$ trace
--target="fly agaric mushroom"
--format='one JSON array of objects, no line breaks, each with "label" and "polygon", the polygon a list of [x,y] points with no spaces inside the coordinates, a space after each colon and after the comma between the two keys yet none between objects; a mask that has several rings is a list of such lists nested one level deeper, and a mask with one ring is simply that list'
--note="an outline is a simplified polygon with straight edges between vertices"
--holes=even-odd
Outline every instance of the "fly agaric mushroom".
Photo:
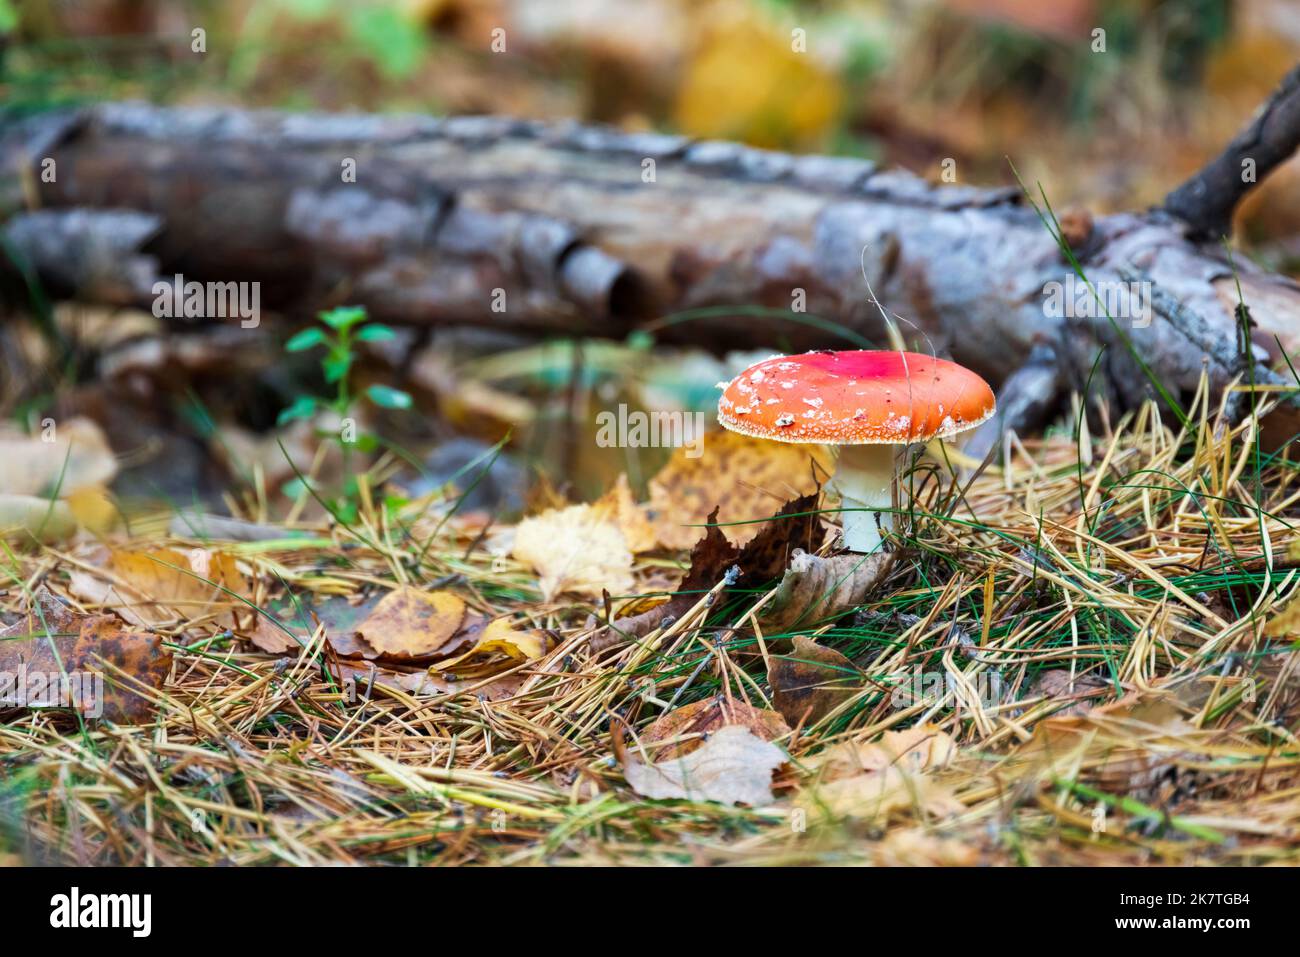
[{"label": "fly agaric mushroom", "polygon": [[868,553],[879,549],[882,531],[893,527],[898,455],[907,444],[952,436],[981,424],[995,413],[995,397],[989,385],[978,375],[953,362],[926,355],[893,351],[823,351],[794,356],[775,356],[752,365],[725,386],[718,407],[719,422],[728,430],[775,441],[839,446],[834,483],[842,498],[843,543],[851,552]]}]

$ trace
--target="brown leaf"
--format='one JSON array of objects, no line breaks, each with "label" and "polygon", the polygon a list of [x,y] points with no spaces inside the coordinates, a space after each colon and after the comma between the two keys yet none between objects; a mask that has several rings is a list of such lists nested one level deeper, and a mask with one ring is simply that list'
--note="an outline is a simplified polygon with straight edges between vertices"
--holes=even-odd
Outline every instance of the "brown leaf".
[{"label": "brown leaf", "polygon": [[[37,603],[25,617],[0,632],[0,672],[25,681],[24,699],[18,701],[16,687],[11,684],[0,691],[0,701],[11,704],[49,702],[49,706],[76,709],[90,717],[100,717],[119,723],[139,723],[151,719],[154,706],[131,687],[131,679],[153,689],[161,688],[172,667],[172,654],[163,647],[161,636],[126,630],[120,620],[111,615],[79,616],[47,591],[37,595]],[[32,680],[40,680],[41,686],[33,698]]]},{"label": "brown leaf", "polygon": [[[648,753],[658,761],[681,757],[696,750],[704,744],[707,736],[726,726],[738,725],[746,728],[756,736],[766,741],[776,740],[790,733],[790,729],[780,715],[772,711],[755,708],[742,701],[719,695],[712,698],[686,705],[661,716],[641,733],[640,741]],[[689,735],[700,736],[686,741],[674,741]],[[660,746],[660,742],[675,742]]]},{"label": "brown leaf", "polygon": [[726,539],[740,546],[750,541],[766,526],[760,520],[772,514],[775,505],[817,491],[818,479],[830,474],[831,458],[822,446],[786,444],[765,441],[727,431],[705,435],[702,456],[688,458],[686,447],[677,449],[667,465],[650,482],[649,519],[654,523],[660,543],[669,548],[691,548],[700,537],[702,526],[716,509]]},{"label": "brown leaf", "polygon": [[748,728],[736,725],[721,728],[702,746],[683,757],[653,764],[643,764],[629,759],[624,768],[625,779],[638,794],[651,799],[681,799],[762,806],[772,804],[771,780],[773,772],[787,760],[780,748],[752,733]]},{"label": "brown leaf", "polygon": [[795,805],[807,811],[820,813],[830,818],[850,817],[871,820],[883,817],[896,810],[913,807],[937,816],[947,816],[964,811],[964,805],[953,796],[950,791],[922,774],[910,772],[900,767],[892,765],[879,770],[833,781],[814,784],[796,796]]},{"label": "brown leaf", "polygon": [[734,565],[741,570],[744,583],[749,587],[760,585],[783,573],[791,553],[802,547],[814,547],[820,528],[820,519],[817,513],[818,492],[790,501],[761,526],[761,531],[740,550],[731,543],[717,526],[717,510],[707,515],[704,533],[693,547],[687,572],[672,598],[638,615],[618,619],[592,639],[591,648],[597,652],[624,641],[640,638],[653,631],[668,617],[678,617],[687,611],[721,580]]},{"label": "brown leaf", "polygon": [[863,685],[860,672],[849,659],[835,650],[821,646],[805,636],[794,637],[793,651],[788,655],[773,658],[768,674],[768,680],[773,692],[773,704],[789,724],[807,728],[814,725],[860,691]]},{"label": "brown leaf", "polygon": [[877,742],[845,742],[806,762],[807,766],[820,771],[819,778],[824,783],[895,766],[911,771],[920,771],[945,767],[957,753],[957,745],[951,736],[934,725],[926,723],[899,731],[886,731]]},{"label": "brown leaf", "polygon": [[104,550],[99,563],[103,576],[77,568],[70,575],[70,591],[79,598],[114,611],[131,624],[148,627],[179,619],[184,621],[220,613],[216,620],[228,625],[236,624],[234,616],[247,620],[254,610],[226,593],[247,595],[248,586],[232,555],[198,548],[186,554],[171,549]]},{"label": "brown leaf", "polygon": [[1055,718],[1083,715],[1094,706],[1097,698],[1105,694],[1113,686],[1107,681],[1094,675],[1076,675],[1072,677],[1069,669],[1051,669],[1040,673],[1024,694],[1025,698],[1044,697],[1051,700],[1072,701],[1073,703],[1053,713]]},{"label": "brown leaf", "polygon": [[356,629],[357,637],[380,655],[398,659],[429,657],[438,652],[457,632],[465,616],[465,603],[450,591],[426,592],[410,586],[399,586],[383,598]]},{"label": "brown leaf", "polygon": [[786,631],[794,627],[807,627],[855,609],[863,603],[867,595],[892,569],[895,558],[894,553],[881,551],[868,555],[849,553],[824,558],[796,549],[789,566],[778,588],[777,593],[760,616],[764,627],[774,632]]}]

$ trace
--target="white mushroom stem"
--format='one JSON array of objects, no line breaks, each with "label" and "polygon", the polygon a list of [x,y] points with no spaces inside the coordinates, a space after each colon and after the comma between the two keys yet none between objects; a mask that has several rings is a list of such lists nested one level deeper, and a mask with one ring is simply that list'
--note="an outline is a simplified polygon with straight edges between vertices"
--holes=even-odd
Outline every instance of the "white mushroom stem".
[{"label": "white mushroom stem", "polygon": [[894,513],[888,510],[895,507],[894,491],[897,454],[902,446],[886,444],[841,445],[833,482],[841,497],[843,541],[846,550],[859,553],[871,553],[881,548],[882,532],[894,528]]}]

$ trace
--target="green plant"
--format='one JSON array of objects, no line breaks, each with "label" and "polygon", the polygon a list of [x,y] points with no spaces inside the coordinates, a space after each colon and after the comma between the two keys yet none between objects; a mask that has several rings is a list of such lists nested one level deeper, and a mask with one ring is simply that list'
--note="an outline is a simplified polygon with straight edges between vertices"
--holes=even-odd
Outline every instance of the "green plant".
[{"label": "green plant", "polygon": [[[297,331],[285,344],[285,351],[295,353],[322,347],[326,350],[320,363],[325,380],[336,388],[333,400],[302,394],[280,413],[277,420],[280,426],[299,419],[308,419],[323,411],[333,412],[344,424],[338,431],[318,430],[318,436],[331,438],[338,443],[343,454],[346,478],[342,499],[335,503],[339,517],[349,521],[356,515],[357,477],[350,469],[353,450],[372,451],[378,444],[374,436],[357,432],[350,413],[358,399],[351,386],[351,373],[357,357],[357,343],[392,340],[396,335],[389,326],[368,322],[365,307],[343,306],[319,313],[320,324]],[[365,390],[364,397],[376,406],[389,409],[409,409],[412,404],[412,396],[401,390],[381,384],[373,384]],[[283,491],[295,498],[304,491],[301,481],[294,479]]]}]

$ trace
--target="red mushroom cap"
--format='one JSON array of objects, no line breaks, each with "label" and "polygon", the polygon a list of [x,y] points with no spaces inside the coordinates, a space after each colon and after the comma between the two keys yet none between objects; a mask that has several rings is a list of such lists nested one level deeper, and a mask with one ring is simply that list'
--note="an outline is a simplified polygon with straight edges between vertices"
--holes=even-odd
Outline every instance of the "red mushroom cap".
[{"label": "red mushroom cap", "polygon": [[994,392],[980,376],[953,362],[921,354],[892,351],[825,351],[793,356],[776,356],[754,364],[727,384],[719,401],[718,422],[733,431],[778,441],[831,444],[903,444],[947,437],[974,427],[991,417],[996,409]]}]

